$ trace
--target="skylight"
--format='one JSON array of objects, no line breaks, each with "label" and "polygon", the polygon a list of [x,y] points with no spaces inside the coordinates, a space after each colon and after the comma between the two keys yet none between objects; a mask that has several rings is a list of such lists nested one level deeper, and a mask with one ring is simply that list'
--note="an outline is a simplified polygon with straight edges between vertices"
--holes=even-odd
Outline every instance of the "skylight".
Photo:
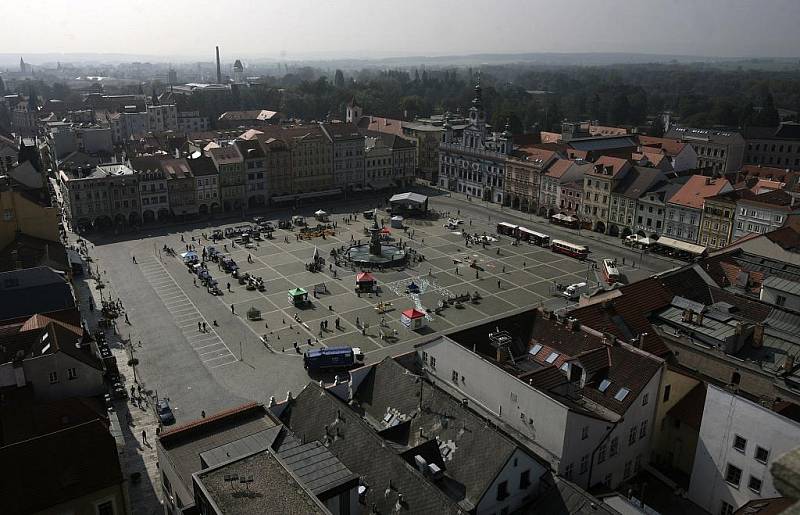
[{"label": "skylight", "polygon": [[542,345],[540,344],[536,344],[530,349],[529,354],[534,355],[535,355],[542,349]]},{"label": "skylight", "polygon": [[546,362],[551,364],[555,362],[555,361],[559,356],[559,354],[555,352],[552,352],[545,360]]},{"label": "skylight", "polygon": [[561,371],[567,372],[569,369],[569,364],[565,362],[560,368]]},{"label": "skylight", "polygon": [[607,379],[603,379],[605,380],[602,380],[598,388],[599,392],[605,393],[608,388],[611,384],[611,383],[612,382]]},{"label": "skylight", "polygon": [[626,388],[623,387],[618,391],[614,397],[618,401],[622,402],[630,392],[630,390]]}]

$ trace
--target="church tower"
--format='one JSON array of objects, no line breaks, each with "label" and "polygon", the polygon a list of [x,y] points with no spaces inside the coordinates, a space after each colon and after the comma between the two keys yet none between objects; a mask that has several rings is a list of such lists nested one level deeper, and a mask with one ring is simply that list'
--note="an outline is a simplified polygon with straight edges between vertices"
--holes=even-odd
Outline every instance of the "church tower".
[{"label": "church tower", "polygon": [[359,105],[354,96],[348,104],[347,104],[345,121],[348,123],[357,123],[361,118],[363,114],[363,108]]}]

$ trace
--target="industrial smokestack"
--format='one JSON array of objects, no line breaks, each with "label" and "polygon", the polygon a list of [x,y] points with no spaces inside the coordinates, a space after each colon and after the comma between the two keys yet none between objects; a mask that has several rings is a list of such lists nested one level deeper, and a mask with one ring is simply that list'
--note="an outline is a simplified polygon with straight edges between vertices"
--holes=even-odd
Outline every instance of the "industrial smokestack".
[{"label": "industrial smokestack", "polygon": [[217,84],[221,84],[222,83],[221,70],[220,61],[219,48],[220,47],[216,46],[216,62],[217,80]]}]

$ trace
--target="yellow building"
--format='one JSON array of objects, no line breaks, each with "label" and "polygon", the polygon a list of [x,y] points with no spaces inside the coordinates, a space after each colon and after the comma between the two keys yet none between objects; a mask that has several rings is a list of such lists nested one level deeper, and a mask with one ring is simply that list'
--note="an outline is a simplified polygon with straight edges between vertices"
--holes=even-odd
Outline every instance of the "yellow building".
[{"label": "yellow building", "polygon": [[5,247],[14,241],[18,232],[44,240],[59,242],[59,208],[50,205],[47,194],[43,200],[40,191],[19,189],[12,178],[4,177],[0,186],[0,249]]}]

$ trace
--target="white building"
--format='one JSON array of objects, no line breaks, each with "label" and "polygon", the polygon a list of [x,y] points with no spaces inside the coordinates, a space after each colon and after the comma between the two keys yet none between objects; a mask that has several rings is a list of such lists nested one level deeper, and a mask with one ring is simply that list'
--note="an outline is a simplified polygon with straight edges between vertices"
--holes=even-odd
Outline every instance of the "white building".
[{"label": "white building", "polygon": [[775,275],[771,275],[763,280],[760,293],[760,301],[783,307],[800,313],[800,283],[783,278]]},{"label": "white building", "polygon": [[439,186],[445,188],[496,203],[504,203],[504,182],[507,158],[513,149],[513,139],[508,127],[501,133],[494,132],[489,134],[482,102],[482,91],[479,84],[475,88],[475,97],[469,112],[468,125],[464,128],[461,138],[457,139],[450,122],[445,119],[443,140],[439,148],[440,167],[439,172]]},{"label": "white building", "polygon": [[563,324],[536,310],[531,338],[520,345],[505,346],[502,337],[482,343],[472,342],[462,345],[445,336],[417,346],[417,352],[427,376],[441,385],[455,389],[458,395],[468,399],[539,455],[547,459],[558,474],[585,488],[602,483],[612,488],[635,475],[649,459],[651,435],[660,383],[664,367],[663,361],[629,345],[607,341],[600,333],[571,322]]},{"label": "white building", "polygon": [[736,205],[736,213],[734,217],[733,240],[752,234],[766,233],[783,226],[786,222],[788,215],[800,213],[800,202],[791,194],[783,190],[771,190],[751,198],[740,198]]},{"label": "white building", "polygon": [[800,446],[800,423],[790,419],[726,390],[709,384],[688,495],[691,500],[710,513],[729,515],[752,499],[768,499],[782,496],[774,486],[770,470],[772,462],[786,452]]},{"label": "white building", "polygon": [[186,111],[177,113],[177,130],[181,133],[203,132],[209,130],[209,122],[208,117],[201,116],[199,111]]}]

